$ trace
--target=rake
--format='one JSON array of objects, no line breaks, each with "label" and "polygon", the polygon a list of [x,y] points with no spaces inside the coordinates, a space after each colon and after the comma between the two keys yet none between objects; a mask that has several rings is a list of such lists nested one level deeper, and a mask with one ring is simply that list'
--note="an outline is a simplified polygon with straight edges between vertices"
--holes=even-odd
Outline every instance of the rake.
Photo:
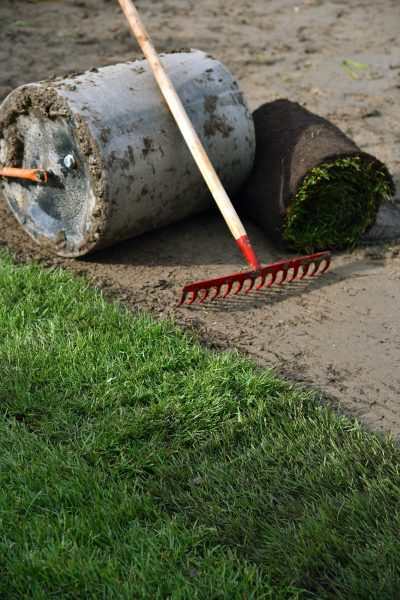
[{"label": "rake", "polygon": [[296,278],[301,279],[306,275],[311,276],[318,272],[323,273],[329,267],[331,255],[328,251],[263,266],[259,262],[246,231],[221,183],[189,118],[170,78],[166,71],[132,0],[118,0],[135,37],[154,74],[155,79],[204,179],[238,246],[250,266],[251,270],[186,285],[182,290],[182,294],[177,306],[181,306],[187,299],[187,304],[192,305],[197,299],[200,304],[207,298],[212,290],[211,299],[227,297],[231,293],[236,296],[244,287],[244,293],[248,293],[251,289],[258,291],[264,287],[268,289],[272,284],[281,285],[285,280],[289,283]]}]

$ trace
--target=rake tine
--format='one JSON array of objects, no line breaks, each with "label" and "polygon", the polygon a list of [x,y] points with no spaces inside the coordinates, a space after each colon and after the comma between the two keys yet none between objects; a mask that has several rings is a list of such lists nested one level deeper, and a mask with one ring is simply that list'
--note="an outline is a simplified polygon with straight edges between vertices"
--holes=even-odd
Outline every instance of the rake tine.
[{"label": "rake tine", "polygon": [[198,303],[201,304],[207,297],[209,293],[209,289],[205,289],[203,294],[201,298],[199,299]]},{"label": "rake tine", "polygon": [[317,271],[319,267],[320,262],[315,262],[311,265],[312,267],[312,271],[310,272],[308,272],[308,277],[310,278],[314,276]]},{"label": "rake tine", "polygon": [[192,290],[192,294],[193,294],[192,298],[188,301],[188,305],[192,305],[196,299],[198,295],[198,290]]},{"label": "rake tine", "polygon": [[180,307],[185,301],[186,299],[187,293],[184,291],[183,291],[179,300],[176,306],[176,308]]},{"label": "rake tine", "polygon": [[236,289],[233,293],[233,295],[237,295],[239,293],[243,286],[243,281],[240,280],[237,288]]},{"label": "rake tine", "polygon": [[271,279],[267,282],[265,287],[268,288],[272,286],[275,281],[276,277],[276,275],[275,273],[271,273]]},{"label": "rake tine", "polygon": [[296,277],[298,273],[299,268],[300,267],[296,266],[294,268],[293,266],[293,271],[291,275],[287,279],[287,283],[291,283]]},{"label": "rake tine", "polygon": [[215,290],[212,296],[211,295],[211,300],[215,300],[218,296],[220,292],[221,287],[215,287]]},{"label": "rake tine", "polygon": [[260,276],[260,281],[254,289],[256,290],[254,291],[258,291],[262,288],[265,283],[266,275],[264,274]]},{"label": "rake tine", "polygon": [[244,293],[247,294],[253,287],[255,282],[255,278],[252,278],[251,277],[250,282],[246,288],[245,287]]},{"label": "rake tine", "polygon": [[228,282],[227,287],[223,293],[221,297],[223,299],[229,294],[232,288],[233,282]]},{"label": "rake tine", "polygon": [[280,278],[275,284],[279,286],[280,285],[285,281],[287,274],[287,270],[284,269],[283,268],[281,272],[282,274]]},{"label": "rake tine", "polygon": [[322,263],[324,264],[323,268],[321,269],[320,274],[324,273],[328,268],[330,264],[330,256],[328,257],[323,259]]},{"label": "rake tine", "polygon": [[305,264],[300,266],[302,266],[302,272],[297,279],[302,280],[308,272],[310,264]]}]

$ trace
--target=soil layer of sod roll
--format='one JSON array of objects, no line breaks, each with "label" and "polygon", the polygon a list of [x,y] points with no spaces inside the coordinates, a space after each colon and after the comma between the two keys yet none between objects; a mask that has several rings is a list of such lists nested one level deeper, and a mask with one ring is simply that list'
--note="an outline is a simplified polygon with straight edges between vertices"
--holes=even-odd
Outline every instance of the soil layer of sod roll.
[{"label": "soil layer of sod roll", "polygon": [[329,121],[312,113],[298,104],[284,99],[261,105],[253,114],[256,134],[256,154],[254,170],[238,202],[238,209],[260,225],[271,238],[299,251],[314,251],[326,248],[352,247],[374,224],[379,205],[390,198],[394,191],[393,181],[385,165],[374,157],[360,150],[357,145]]}]

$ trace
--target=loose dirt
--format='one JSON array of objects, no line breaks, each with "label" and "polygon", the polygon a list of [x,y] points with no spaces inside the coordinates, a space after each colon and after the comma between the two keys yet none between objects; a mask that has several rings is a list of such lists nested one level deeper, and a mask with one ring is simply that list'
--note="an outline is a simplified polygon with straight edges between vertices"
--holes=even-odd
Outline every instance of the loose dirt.
[{"label": "loose dirt", "polygon": [[[57,264],[92,277],[109,297],[116,297],[133,310],[150,310],[161,319],[171,315],[181,325],[196,332],[209,346],[238,349],[254,358],[263,368],[275,368],[277,372],[320,391],[321,398],[348,414],[359,417],[366,426],[382,432],[391,431],[400,439],[400,301],[400,204],[384,207],[373,230],[355,252],[335,255],[330,272],[321,277],[197,307],[174,309],[174,304],[184,283],[231,273],[243,267],[243,261],[218,213],[212,212],[120,244],[79,261],[54,258],[27,237],[12,215],[0,194],[0,243],[10,248],[19,261],[37,260],[46,265]],[[330,0],[215,1],[143,0],[136,3],[161,52],[185,46],[198,47],[216,56],[235,74],[252,108],[284,96],[333,121],[364,150],[386,163],[400,188],[400,61],[397,44],[400,18],[399,0]],[[96,0],[20,0],[17,13],[13,0],[2,0],[0,10],[0,100],[17,85],[68,72],[106,65],[140,56],[116,2]],[[279,260],[290,256],[272,246],[255,224],[245,222],[263,263]]]}]

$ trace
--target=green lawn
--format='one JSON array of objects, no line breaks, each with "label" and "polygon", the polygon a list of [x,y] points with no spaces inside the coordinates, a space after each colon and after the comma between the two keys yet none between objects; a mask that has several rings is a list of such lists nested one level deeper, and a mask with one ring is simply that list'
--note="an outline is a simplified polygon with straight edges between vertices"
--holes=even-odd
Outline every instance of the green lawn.
[{"label": "green lawn", "polygon": [[310,395],[233,355],[211,353],[166,322],[159,322],[145,316],[133,317],[116,305],[109,304],[86,284],[59,270],[45,271],[35,266],[14,266],[4,253],[0,262],[0,598],[69,599],[197,598],[290,599],[300,598],[395,599],[400,597],[399,447],[362,431],[359,425],[324,408]]}]

